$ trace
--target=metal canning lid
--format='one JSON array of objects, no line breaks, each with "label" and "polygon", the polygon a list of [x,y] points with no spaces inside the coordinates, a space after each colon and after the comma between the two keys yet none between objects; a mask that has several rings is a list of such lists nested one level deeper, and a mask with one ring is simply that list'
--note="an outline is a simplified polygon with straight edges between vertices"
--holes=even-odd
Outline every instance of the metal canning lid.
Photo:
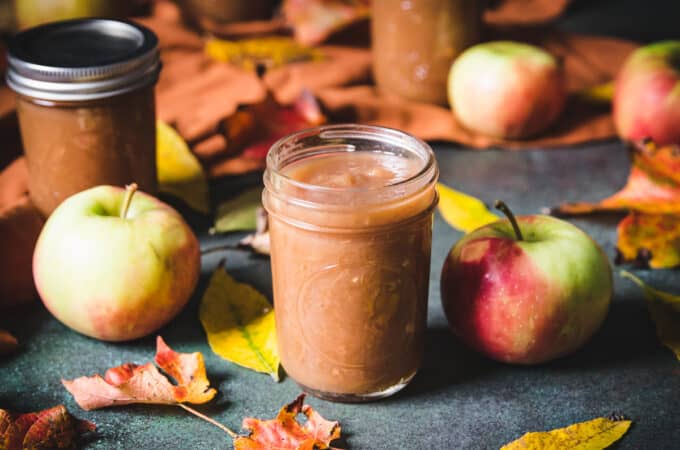
[{"label": "metal canning lid", "polygon": [[81,101],[98,99],[119,95],[156,82],[161,66],[156,35],[147,28],[132,22],[108,19],[79,19],[51,23],[26,30],[17,34],[9,45],[7,83],[14,91],[22,95],[39,99],[59,101]]}]

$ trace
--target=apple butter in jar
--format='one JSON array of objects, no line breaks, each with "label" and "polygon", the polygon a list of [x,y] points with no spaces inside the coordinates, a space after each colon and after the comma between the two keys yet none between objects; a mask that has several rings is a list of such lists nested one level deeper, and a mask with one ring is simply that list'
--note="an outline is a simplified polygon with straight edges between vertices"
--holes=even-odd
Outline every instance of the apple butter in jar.
[{"label": "apple butter in jar", "polygon": [[135,181],[143,191],[153,194],[157,190],[154,87],[161,69],[156,36],[148,29],[132,22],[104,19],[84,19],[52,23],[27,30],[16,35],[9,47],[7,83],[17,94],[17,111],[24,150],[29,172],[29,188],[32,201],[42,214],[48,216],[66,197],[90,187],[106,184],[121,186]]},{"label": "apple butter in jar", "polygon": [[270,19],[273,13],[275,4],[275,0],[176,0],[181,10],[186,21],[198,28],[217,35],[222,35],[223,28],[228,25],[235,22],[244,22]]},{"label": "apple butter in jar", "polygon": [[423,351],[427,309],[433,210],[438,200],[435,188],[438,172],[434,155],[427,144],[402,132],[380,127],[357,125],[333,125],[298,132],[275,143],[268,154],[263,202],[270,219],[271,259],[278,344],[282,363],[286,371],[305,391],[322,398],[338,401],[366,401],[391,395],[405,386],[418,371]]},{"label": "apple butter in jar", "polygon": [[444,105],[447,101],[447,78],[452,61],[466,48],[478,42],[480,37],[481,19],[481,2],[477,0],[372,0],[372,37],[373,69],[376,84],[381,91],[411,100]]}]

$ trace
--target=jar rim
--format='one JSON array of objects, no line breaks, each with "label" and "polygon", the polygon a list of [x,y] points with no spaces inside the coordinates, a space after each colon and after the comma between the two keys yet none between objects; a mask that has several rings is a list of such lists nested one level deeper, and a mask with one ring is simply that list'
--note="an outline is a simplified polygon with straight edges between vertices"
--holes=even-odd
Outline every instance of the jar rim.
[{"label": "jar rim", "polygon": [[[292,186],[307,191],[329,194],[338,193],[363,193],[369,195],[376,192],[403,187],[425,178],[429,179],[437,176],[436,158],[430,146],[424,141],[406,132],[397,129],[380,126],[347,123],[343,124],[323,125],[306,129],[290,134],[276,141],[271,147],[266,158],[265,185],[270,185],[267,180],[274,175],[279,179]],[[417,172],[403,178],[387,184],[371,187],[334,187],[308,183],[296,180],[280,171],[288,165],[279,165],[276,159],[279,152],[285,150],[286,146],[295,141],[305,137],[315,137],[323,139],[344,138],[354,138],[375,141],[414,151],[419,154],[423,163]],[[338,149],[342,144],[334,144],[333,148]],[[314,147],[323,150],[324,145],[319,145]],[[346,152],[354,152],[354,149],[347,149]],[[304,158],[291,160],[293,162]]]}]

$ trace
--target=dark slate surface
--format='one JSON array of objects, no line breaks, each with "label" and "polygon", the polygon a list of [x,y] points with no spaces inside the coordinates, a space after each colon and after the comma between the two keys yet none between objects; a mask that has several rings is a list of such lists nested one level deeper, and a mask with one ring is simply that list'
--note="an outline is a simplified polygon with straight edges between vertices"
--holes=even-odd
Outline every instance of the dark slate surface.
[{"label": "dark slate surface", "polygon": [[[427,346],[424,366],[411,385],[395,397],[375,403],[359,405],[336,404],[312,398],[307,400],[325,416],[342,421],[345,448],[370,449],[497,448],[528,431],[550,429],[618,411],[636,422],[618,449],[677,449],[680,430],[680,363],[657,342],[640,290],[617,275],[615,295],[609,315],[601,330],[582,350],[569,357],[537,367],[515,367],[491,362],[461,347],[448,330],[439,299],[439,270],[449,247],[461,236],[437,216],[435,222]],[[88,412],[80,411],[58,380],[98,372],[127,361],[146,362],[154,353],[153,337],[126,344],[109,344],[86,338],[66,329],[38,305],[0,315],[0,325],[14,332],[22,342],[21,352],[0,362],[0,407],[29,412],[62,402],[81,417],[97,422],[100,434],[87,446],[94,448],[229,448],[229,438],[216,428],[173,407],[137,406]],[[478,152],[436,145],[442,181],[490,202],[497,198],[505,199],[518,213],[529,214],[561,201],[597,199],[613,192],[624,183],[630,162],[621,143],[609,142],[579,148],[547,151],[507,152],[498,151]],[[205,356],[208,374],[221,393],[213,403],[197,408],[236,429],[244,416],[272,417],[280,406],[296,397],[300,390],[290,378],[277,385],[270,378],[226,363],[210,351],[197,318],[197,304],[205,279],[187,310],[160,332],[178,351],[201,351]],[[220,259],[226,256],[232,275],[271,295],[269,260],[240,251],[208,252],[204,259],[204,272],[208,275]],[[613,256],[616,216],[574,220],[604,246],[608,254]],[[677,271],[636,271],[656,286],[680,292]],[[203,236],[204,249],[235,242],[241,235],[224,238],[208,237],[206,221],[192,220],[195,227]],[[230,184],[244,180],[232,180],[217,189],[223,192]]]}]

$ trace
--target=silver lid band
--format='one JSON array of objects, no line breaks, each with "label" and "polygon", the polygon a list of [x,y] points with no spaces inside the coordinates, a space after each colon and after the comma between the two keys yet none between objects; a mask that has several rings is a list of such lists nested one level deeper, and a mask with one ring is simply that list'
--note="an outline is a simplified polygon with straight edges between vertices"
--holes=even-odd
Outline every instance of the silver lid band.
[{"label": "silver lid band", "polygon": [[[6,79],[8,86],[20,95],[37,99],[62,102],[96,100],[126,93],[157,82],[161,66],[156,36],[148,29],[132,22],[104,19],[86,19],[73,21],[57,22],[19,34],[14,47],[10,46]],[[114,39],[123,35],[127,44],[134,44],[120,60],[108,61],[108,65],[66,64],[62,66],[53,63],[41,64],[29,51],[36,46],[30,39],[41,39],[48,42],[49,32],[58,32],[60,27],[85,33],[92,33],[95,46],[98,38],[103,40],[110,36]],[[107,55],[103,52],[101,60],[106,60]],[[73,50],[73,54],[77,55],[77,50]]]}]

